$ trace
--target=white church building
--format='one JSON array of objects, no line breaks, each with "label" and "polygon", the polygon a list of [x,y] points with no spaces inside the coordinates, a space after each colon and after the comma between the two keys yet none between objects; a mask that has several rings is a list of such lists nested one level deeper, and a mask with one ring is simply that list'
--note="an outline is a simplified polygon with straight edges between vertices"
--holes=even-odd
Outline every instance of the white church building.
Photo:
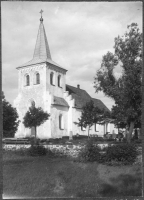
[{"label": "white church building", "polygon": [[[66,84],[66,76],[67,70],[55,63],[52,59],[45,31],[43,22],[43,18],[41,16],[40,22],[36,44],[32,60],[18,67],[17,66],[18,74],[18,95],[14,101],[14,106],[16,107],[19,117],[20,123],[17,131],[15,135],[16,138],[26,137],[30,137],[34,135],[33,129],[25,128],[23,122],[23,117],[33,103],[37,107],[42,107],[44,111],[47,111],[50,115],[49,119],[45,123],[39,127],[37,127],[37,137],[42,139],[55,138],[60,138],[64,136],[69,136],[78,134],[81,135],[87,135],[87,130],[77,126],[74,122],[77,122],[81,115],[82,108],[88,101],[93,100],[95,105],[102,109],[108,110],[101,100],[92,98],[85,90],[81,89],[78,84],[77,87],[71,86]],[[106,123],[102,125],[96,123],[92,128],[91,126],[90,135],[95,134],[103,136],[107,132],[112,133],[114,130],[117,135],[117,130],[114,126],[114,124]]]}]

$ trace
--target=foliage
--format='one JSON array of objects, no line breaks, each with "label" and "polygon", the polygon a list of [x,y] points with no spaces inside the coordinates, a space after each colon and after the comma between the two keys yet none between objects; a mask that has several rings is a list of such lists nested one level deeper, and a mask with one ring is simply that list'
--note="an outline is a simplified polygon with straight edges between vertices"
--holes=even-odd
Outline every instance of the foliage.
[{"label": "foliage", "polygon": [[36,127],[39,126],[45,122],[49,118],[50,114],[47,114],[49,113],[43,111],[41,107],[35,108],[37,107],[31,106],[27,112],[26,113],[24,117],[24,119],[23,123],[25,127],[30,128],[35,127],[35,138],[36,136]]},{"label": "foliage", "polygon": [[75,159],[75,161],[82,162],[96,162],[108,165],[126,165],[133,164],[135,161],[137,157],[138,153],[137,149],[137,145],[134,143],[126,143],[111,145],[102,149],[95,144],[94,144],[93,140],[88,140],[84,148],[82,148],[78,156],[79,157]]},{"label": "foliage", "polygon": [[24,121],[23,122],[25,126],[26,127],[30,128],[34,127],[39,126],[42,124],[49,118],[50,114],[47,114],[49,113],[43,111],[41,107],[39,107],[37,108],[32,106],[32,107],[29,108],[29,111],[27,111],[24,117]]},{"label": "foliage", "polygon": [[104,119],[104,115],[105,117],[109,115],[109,113],[103,110],[99,109],[99,108],[94,106],[94,102],[92,100],[88,102],[87,102],[85,106],[82,107],[82,111],[81,118],[78,118],[79,122],[77,123],[79,127],[80,126],[86,128],[88,125],[88,138],[89,136],[89,130],[92,125],[103,120]]},{"label": "foliage", "polygon": [[29,139],[31,146],[38,145],[40,144],[40,139],[32,137],[30,138]]},{"label": "foliage", "polygon": [[2,97],[3,113],[3,137],[14,137],[14,135],[17,130],[19,124],[18,115],[16,108],[12,107],[12,105],[6,100],[3,91],[2,93]]},{"label": "foliage", "polygon": [[95,146],[92,140],[88,140],[90,141],[87,141],[86,145],[80,152],[78,156],[78,161],[81,162],[86,162],[91,161],[89,162],[99,161],[101,156],[100,152],[100,148],[96,145]]},{"label": "foliage", "polygon": [[40,145],[32,145],[28,150],[28,155],[33,156],[42,156],[47,154],[47,152],[46,148]]},{"label": "foliage", "polygon": [[[140,127],[141,107],[142,93],[141,89],[142,71],[142,35],[139,31],[138,25],[135,23],[133,23],[127,27],[128,31],[122,37],[118,36],[115,40],[114,49],[114,53],[109,52],[103,56],[101,67],[97,72],[95,78],[95,82],[94,80],[96,92],[103,91],[105,95],[111,98],[115,101],[115,106],[113,106],[112,111],[113,116],[115,119],[115,124],[122,128],[128,125],[129,129],[129,136],[128,141],[130,141],[133,129],[135,126]],[[119,70],[120,66],[122,70],[120,77],[116,77],[115,73],[115,69]]]},{"label": "foliage", "polygon": [[121,144],[110,146],[107,147],[106,152],[103,157],[103,162],[104,162],[111,165],[118,164],[124,164],[122,165],[130,164],[134,163],[138,154],[136,145],[132,143],[131,144],[127,143],[122,143],[124,144]]}]

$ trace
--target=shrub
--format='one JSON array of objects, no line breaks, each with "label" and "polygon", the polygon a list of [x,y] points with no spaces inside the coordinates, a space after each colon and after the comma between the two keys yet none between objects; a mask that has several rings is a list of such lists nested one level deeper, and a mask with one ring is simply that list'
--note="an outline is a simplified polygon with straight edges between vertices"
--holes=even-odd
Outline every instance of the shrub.
[{"label": "shrub", "polygon": [[42,156],[47,154],[47,152],[46,148],[40,145],[32,145],[28,150],[28,154],[32,156]]},{"label": "shrub", "polygon": [[132,143],[130,144],[126,143],[122,143],[124,144],[115,145],[107,147],[106,152],[103,156],[103,157],[102,161],[108,164],[116,163],[125,164],[123,165],[130,164],[134,163],[138,154],[136,145]]},{"label": "shrub", "polygon": [[96,144],[95,146],[92,140],[90,140],[88,141],[87,142],[85,146],[80,152],[78,156],[78,161],[83,162],[84,162],[91,161],[89,162],[99,161],[99,159],[101,159],[100,149]]},{"label": "shrub", "polygon": [[99,137],[93,137],[90,139],[96,142],[103,142],[105,140],[103,139],[105,138],[101,137],[97,136]]}]

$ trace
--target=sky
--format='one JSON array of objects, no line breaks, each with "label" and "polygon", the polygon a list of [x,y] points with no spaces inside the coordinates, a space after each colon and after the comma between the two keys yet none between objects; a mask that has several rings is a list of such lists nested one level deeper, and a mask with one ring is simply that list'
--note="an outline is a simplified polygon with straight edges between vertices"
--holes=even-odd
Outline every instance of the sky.
[{"label": "sky", "polygon": [[[114,53],[114,39],[115,37],[124,35],[127,29],[127,25],[129,25],[133,22],[137,23],[142,32],[142,2],[138,1],[132,2],[46,2],[6,1],[1,2],[2,40],[2,89],[4,92],[6,98],[13,106],[13,102],[18,94],[18,72],[15,68],[31,60],[33,56],[40,20],[40,10],[43,10],[43,21],[50,49],[52,60],[64,68],[68,70],[66,77],[66,83],[75,87],[79,84],[81,89],[85,90],[94,98],[100,99],[110,110],[114,104],[114,101],[110,98],[105,96],[102,92],[95,93],[94,84],[94,79],[97,70],[101,67],[102,57],[109,51]],[[119,77],[121,70],[118,66],[115,70],[115,74]]]}]

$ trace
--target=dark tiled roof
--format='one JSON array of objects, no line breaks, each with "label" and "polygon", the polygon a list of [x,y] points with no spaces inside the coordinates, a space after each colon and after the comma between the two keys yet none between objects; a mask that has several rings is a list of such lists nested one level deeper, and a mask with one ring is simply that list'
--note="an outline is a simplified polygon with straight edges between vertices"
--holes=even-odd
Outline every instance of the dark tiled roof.
[{"label": "dark tiled roof", "polygon": [[104,104],[101,100],[92,98],[91,97],[86,91],[79,88],[74,87],[69,85],[66,85],[66,91],[69,91],[69,94],[71,94],[73,99],[75,99],[75,107],[78,108],[82,108],[85,104],[91,100],[92,100],[94,101],[94,105],[100,108],[101,109],[105,109],[103,110],[111,112],[109,110]]},{"label": "dark tiled roof", "polygon": [[101,100],[93,98],[91,99],[94,101],[94,105],[100,108],[100,109],[104,109],[106,111],[110,112],[110,111]]},{"label": "dark tiled roof", "polygon": [[54,105],[57,105],[69,107],[68,103],[62,98],[60,97],[54,96]]},{"label": "dark tiled roof", "polygon": [[71,97],[75,99],[75,107],[80,108],[82,108],[85,104],[91,100],[91,96],[84,90],[68,85],[66,85],[66,91],[69,91],[69,94],[73,96]]}]

